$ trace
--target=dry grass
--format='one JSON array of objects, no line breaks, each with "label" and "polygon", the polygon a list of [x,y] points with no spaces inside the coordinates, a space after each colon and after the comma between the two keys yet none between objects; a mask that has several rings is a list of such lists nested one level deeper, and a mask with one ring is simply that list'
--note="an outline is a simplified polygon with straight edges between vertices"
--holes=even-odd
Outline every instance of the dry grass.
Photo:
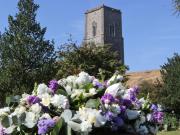
[{"label": "dry grass", "polygon": [[167,132],[163,131],[158,133],[158,135],[180,135],[180,130],[176,130],[178,131],[169,131]]},{"label": "dry grass", "polygon": [[159,70],[151,70],[151,71],[135,72],[131,72],[126,74],[129,80],[127,82],[127,86],[131,87],[137,85],[138,85],[144,81],[149,81],[153,82],[157,80],[155,79],[161,79],[161,75]]}]

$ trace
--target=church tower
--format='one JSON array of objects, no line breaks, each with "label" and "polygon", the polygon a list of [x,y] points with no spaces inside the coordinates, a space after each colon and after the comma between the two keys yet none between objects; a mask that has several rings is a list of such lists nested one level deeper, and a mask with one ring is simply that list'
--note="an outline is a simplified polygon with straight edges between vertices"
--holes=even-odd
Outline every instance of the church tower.
[{"label": "church tower", "polygon": [[122,25],[121,12],[120,10],[105,6],[106,5],[102,5],[102,6],[89,10],[87,10],[85,14],[86,18],[85,23],[85,33],[84,42],[87,43],[94,43],[97,45],[102,45],[108,44],[112,45],[112,48],[113,50],[118,52],[121,62],[124,63],[124,47],[122,33]]}]

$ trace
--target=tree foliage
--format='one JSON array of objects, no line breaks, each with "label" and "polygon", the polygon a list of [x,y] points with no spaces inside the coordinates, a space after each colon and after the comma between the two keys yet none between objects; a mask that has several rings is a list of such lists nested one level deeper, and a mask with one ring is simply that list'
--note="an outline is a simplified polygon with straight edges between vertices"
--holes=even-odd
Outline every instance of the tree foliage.
[{"label": "tree foliage", "polygon": [[159,100],[160,90],[162,86],[162,84],[157,78],[157,80],[153,82],[151,81],[144,81],[139,85],[140,89],[139,98],[146,97],[148,95],[150,100],[154,103],[159,103]]},{"label": "tree foliage", "polygon": [[44,37],[47,28],[41,28],[40,24],[36,20],[36,12],[39,7],[38,5],[34,3],[34,0],[19,0],[18,5],[18,12],[14,17],[10,15],[8,19],[9,26],[1,36],[0,39],[0,92],[1,98],[8,93],[13,94],[17,94],[31,91],[35,82],[39,83],[43,81],[44,82],[48,81],[55,73],[54,64],[56,59],[54,49],[54,45],[53,41],[47,40]]},{"label": "tree foliage", "polygon": [[180,113],[180,107],[179,109],[180,99],[180,54],[179,56],[176,52],[172,58],[168,58],[168,62],[166,63],[162,66],[161,67],[162,80],[163,82],[162,88],[159,96],[162,103],[163,104],[168,108],[175,110],[175,112],[176,112]]},{"label": "tree foliage", "polygon": [[62,45],[59,50],[59,70],[57,74],[57,76],[58,78],[65,77],[71,74],[77,74],[81,71],[85,71],[97,77],[101,76],[102,75],[98,74],[100,69],[101,73],[105,76],[105,79],[111,76],[116,70],[120,72],[121,73],[125,73],[126,69],[128,69],[126,65],[125,67],[118,58],[118,56],[116,52],[111,51],[111,49],[110,45],[105,45],[97,46],[94,44],[87,44],[79,46],[78,46],[74,43],[70,43],[68,44]]},{"label": "tree foliage", "polygon": [[175,11],[175,12],[179,14],[180,12],[180,0],[173,0]]}]

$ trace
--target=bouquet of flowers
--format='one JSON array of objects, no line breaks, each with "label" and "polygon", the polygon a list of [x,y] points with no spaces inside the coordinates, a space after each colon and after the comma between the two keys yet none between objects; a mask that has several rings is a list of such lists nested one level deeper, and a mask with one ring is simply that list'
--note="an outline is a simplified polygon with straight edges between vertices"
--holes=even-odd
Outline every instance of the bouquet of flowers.
[{"label": "bouquet of flowers", "polygon": [[126,132],[133,134],[146,135],[151,134],[155,135],[158,130],[158,125],[162,124],[163,120],[163,114],[160,105],[152,104],[148,98],[144,98],[138,99],[137,97],[139,90],[137,86],[127,89],[122,84],[123,77],[116,72],[109,80],[105,81],[99,80],[93,76],[90,76],[88,73],[82,72],[78,75],[72,76],[58,80],[51,80],[48,85],[42,84],[36,85],[31,95],[24,93],[17,104],[12,104],[8,107],[0,108],[0,135],[4,135],[11,134],[15,135],[22,134],[36,134],[43,135],[47,134],[54,135],[71,135],[73,134],[88,135],[104,134]]}]

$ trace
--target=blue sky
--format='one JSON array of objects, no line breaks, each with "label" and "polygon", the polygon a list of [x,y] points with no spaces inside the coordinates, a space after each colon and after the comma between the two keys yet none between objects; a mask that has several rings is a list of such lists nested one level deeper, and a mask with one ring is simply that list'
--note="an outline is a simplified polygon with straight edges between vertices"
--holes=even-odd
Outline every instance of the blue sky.
[{"label": "blue sky", "polygon": [[[172,0],[110,0],[51,0],[36,0],[34,1],[40,5],[37,18],[41,25],[47,27],[46,39],[55,39],[56,47],[61,44],[66,42],[69,37],[69,34],[72,34],[73,40],[81,44],[84,34],[84,12],[88,9],[104,4],[111,7],[115,8],[120,9],[122,13],[123,25],[123,32],[125,51],[125,63],[130,66],[130,71],[139,71],[144,70],[159,69],[161,65],[167,61],[167,57],[173,56],[173,53],[176,52],[180,53],[180,18],[173,14],[174,10],[173,11]],[[7,18],[9,14],[14,15],[17,11],[17,4],[18,0],[0,0],[0,31],[3,32],[4,28],[8,26]]]}]

